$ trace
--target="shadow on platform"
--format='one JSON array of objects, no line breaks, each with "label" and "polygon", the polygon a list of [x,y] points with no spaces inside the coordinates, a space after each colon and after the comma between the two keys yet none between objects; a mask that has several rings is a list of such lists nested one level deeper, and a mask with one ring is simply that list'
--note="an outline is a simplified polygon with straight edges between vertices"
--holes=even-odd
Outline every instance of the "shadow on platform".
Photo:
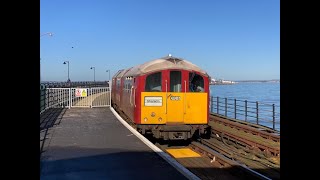
[{"label": "shadow on platform", "polygon": [[[167,179],[187,179],[172,167],[159,156],[152,152],[147,152],[135,151],[129,152],[124,149],[96,149],[76,147],[52,147],[50,154],[55,156],[44,156],[41,162],[41,169],[40,180],[62,179],[89,179],[93,180],[98,179],[135,179],[139,180],[146,179],[160,180]],[[200,172],[205,175],[197,176],[201,179],[213,179],[222,180],[226,179],[230,180],[249,179],[261,179],[250,175],[246,174],[237,167],[219,168],[209,168],[197,167],[194,164],[187,168],[196,175]],[[275,171],[274,169],[252,169],[260,172]],[[274,179],[280,179],[279,172],[277,175],[269,178]],[[150,159],[154,163],[150,164]]]},{"label": "shadow on platform", "polygon": [[51,108],[40,114],[40,158],[43,151],[44,145],[47,138],[48,132],[48,130],[54,126],[55,125],[59,125],[61,121],[63,116],[65,113],[67,109],[65,108]]}]

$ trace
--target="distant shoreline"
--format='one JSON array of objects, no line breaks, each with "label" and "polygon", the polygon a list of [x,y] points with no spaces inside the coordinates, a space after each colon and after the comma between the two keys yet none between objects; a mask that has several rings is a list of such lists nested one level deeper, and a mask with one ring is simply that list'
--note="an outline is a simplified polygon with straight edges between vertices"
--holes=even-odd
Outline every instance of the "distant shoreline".
[{"label": "distant shoreline", "polygon": [[263,82],[261,83],[269,82],[273,82],[277,83],[281,81],[279,80],[243,80],[241,81],[234,81],[237,83],[250,83]]},{"label": "distant shoreline", "polygon": [[280,83],[280,80],[246,80],[244,81],[232,81],[235,83],[222,83],[220,82],[210,83],[210,85],[232,85],[240,83]]}]

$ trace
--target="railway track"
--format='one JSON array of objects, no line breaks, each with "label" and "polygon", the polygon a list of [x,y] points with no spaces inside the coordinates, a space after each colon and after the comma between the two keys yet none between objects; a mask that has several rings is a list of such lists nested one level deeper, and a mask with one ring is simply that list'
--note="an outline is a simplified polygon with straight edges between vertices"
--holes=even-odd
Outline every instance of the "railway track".
[{"label": "railway track", "polygon": [[210,119],[211,121],[220,123],[231,127],[240,130],[242,130],[249,133],[263,137],[263,138],[272,140],[276,142],[280,142],[280,132],[273,130],[273,129],[262,126],[239,120],[228,118],[225,117],[218,114],[212,113],[210,117]]},{"label": "railway track", "polygon": [[[247,125],[232,121],[228,122],[228,120],[222,118],[217,120],[218,119],[211,116],[211,120],[210,124],[212,128],[211,137],[208,139],[198,139],[193,141],[187,145],[180,145],[173,141],[164,143],[160,143],[151,137],[147,137],[148,139],[165,152],[169,154],[173,157],[180,163],[202,179],[280,179],[280,147],[278,150],[275,146],[280,145],[280,138],[278,142],[276,137],[267,134],[275,132],[264,131],[264,133],[256,132],[260,130],[256,127],[243,127]],[[196,157],[178,158],[168,152],[173,149],[176,151],[188,149],[200,155]],[[136,129],[136,127],[132,121],[128,118],[121,111],[117,111],[122,118],[127,121],[130,125]],[[247,136],[241,136],[242,130]],[[259,138],[260,138],[265,139],[261,143]],[[233,129],[231,132],[229,128]],[[261,137],[260,134],[264,134]]]},{"label": "railway track", "polygon": [[280,179],[280,164],[276,161],[259,154],[253,153],[244,149],[240,148],[233,144],[230,144],[222,140],[219,140],[215,138],[210,138],[212,139],[203,139],[199,140],[200,143],[205,146],[219,153],[225,157],[238,163],[259,173],[272,179]]},{"label": "railway track", "polygon": [[211,135],[211,139],[201,139],[200,142],[205,145],[221,153],[225,156],[251,168],[251,169],[255,169],[259,172],[273,179],[280,179],[280,133],[269,128],[258,125],[251,124],[243,121],[228,119],[218,115],[211,115],[209,124],[212,128]]},{"label": "railway track", "polygon": [[[156,144],[159,148],[171,155],[174,158],[182,165],[187,168],[201,179],[206,180],[217,179],[221,180],[228,179],[234,180],[245,179],[271,179],[266,176],[247,167],[241,164],[206,146],[198,142],[192,142],[188,145],[184,146],[175,146],[161,145],[157,142]],[[171,150],[178,151],[184,151],[189,150],[193,153],[184,152],[182,157],[176,153],[172,153]],[[186,157],[185,154],[191,154]]]},{"label": "railway track", "polygon": [[244,122],[237,120],[233,120],[229,119],[216,115],[211,115],[209,124],[212,128],[211,136],[215,136],[220,137],[228,141],[232,141],[236,143],[240,146],[244,146],[247,150],[265,155],[265,156],[280,160],[280,133],[269,128]]}]

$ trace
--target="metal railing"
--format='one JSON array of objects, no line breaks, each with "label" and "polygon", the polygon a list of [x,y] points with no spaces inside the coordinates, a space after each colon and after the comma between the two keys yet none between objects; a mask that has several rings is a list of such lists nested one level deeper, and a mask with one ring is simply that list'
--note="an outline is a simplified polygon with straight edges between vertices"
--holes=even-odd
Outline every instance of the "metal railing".
[{"label": "metal railing", "polygon": [[213,113],[240,120],[245,120],[243,121],[253,123],[264,126],[280,131],[280,107],[274,104],[270,104],[262,103],[257,101],[237,100],[239,99],[225,98],[216,97],[210,96],[210,111]]},{"label": "metal railing", "polygon": [[69,107],[70,109],[70,88],[63,88],[65,89],[57,88],[45,88],[41,89],[40,87],[40,114],[47,110],[47,109],[55,107],[55,108],[60,107]]},{"label": "metal railing", "polygon": [[[111,102],[110,93],[110,88],[108,87],[96,87],[98,86],[88,88],[84,88],[85,89],[87,90],[87,97],[76,97],[75,92],[76,88],[72,88],[61,86],[63,87],[56,87],[54,88],[50,87],[46,87],[44,84],[40,85],[40,114],[47,110],[51,108],[58,108],[85,107],[103,107],[110,106]],[[82,90],[84,86],[77,86],[77,88],[80,87]]]},{"label": "metal railing", "polygon": [[77,87],[109,87],[108,81],[95,81],[97,82],[89,81],[84,81],[66,82],[62,82],[48,81],[44,81],[40,83],[40,86],[45,86],[47,88],[56,88]]}]

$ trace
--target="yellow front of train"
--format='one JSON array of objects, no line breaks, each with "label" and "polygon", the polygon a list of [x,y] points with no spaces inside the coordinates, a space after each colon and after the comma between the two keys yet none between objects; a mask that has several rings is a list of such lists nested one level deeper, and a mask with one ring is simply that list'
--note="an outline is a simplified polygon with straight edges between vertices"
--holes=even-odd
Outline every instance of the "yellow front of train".
[{"label": "yellow front of train", "polygon": [[143,134],[152,133],[156,138],[171,139],[188,139],[192,137],[195,132],[204,133],[206,128],[208,127],[208,114],[209,107],[208,103],[209,95],[209,85],[208,81],[209,77],[205,71],[193,64],[185,60],[171,57],[167,57],[150,61],[132,70],[140,73],[139,79],[137,85],[138,92],[137,96],[139,100],[138,104],[137,113],[139,113],[136,120],[138,130]]},{"label": "yellow front of train", "polygon": [[141,92],[141,124],[168,124],[166,125],[175,124],[208,124],[208,96],[207,92]]}]

